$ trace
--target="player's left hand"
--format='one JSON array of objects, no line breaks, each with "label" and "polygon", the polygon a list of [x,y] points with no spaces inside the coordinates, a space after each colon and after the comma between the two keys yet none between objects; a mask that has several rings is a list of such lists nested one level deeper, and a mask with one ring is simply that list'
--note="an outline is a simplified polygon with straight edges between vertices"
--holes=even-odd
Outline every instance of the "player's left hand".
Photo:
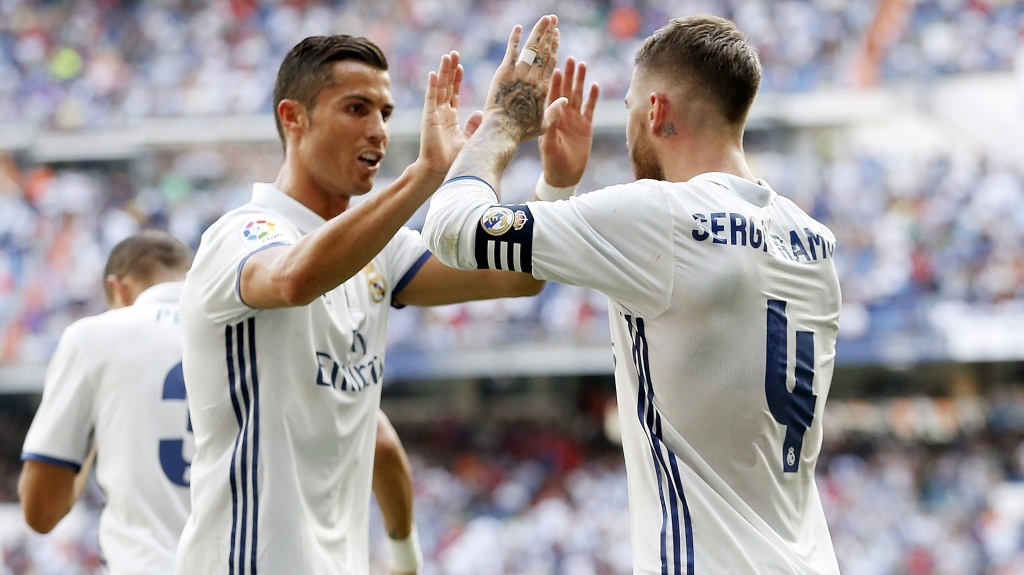
[{"label": "player's left hand", "polygon": [[430,72],[422,116],[419,159],[425,163],[430,170],[442,174],[447,172],[456,156],[481,123],[482,112],[476,111],[468,119],[464,127],[460,127],[458,114],[459,94],[464,73],[463,67],[459,63],[459,53],[454,50],[443,56],[437,72]]},{"label": "player's left hand", "polygon": [[576,62],[571,55],[566,62],[564,70],[556,69],[552,76],[547,102],[549,108],[560,98],[567,97],[567,102],[553,118],[539,139],[539,147],[546,183],[556,187],[568,187],[576,185],[582,176],[590,156],[593,136],[593,118],[595,106],[599,95],[599,86],[592,82],[584,107],[584,89],[586,77],[586,62]]},{"label": "player's left hand", "polygon": [[519,51],[523,27],[515,26],[510,36],[504,57],[496,72],[489,89],[484,110],[485,119],[494,119],[502,123],[502,130],[520,142],[539,135],[556,117],[568,99],[560,98],[546,107],[548,88],[556,66],[559,37],[557,25],[558,17],[552,14],[540,17]]}]

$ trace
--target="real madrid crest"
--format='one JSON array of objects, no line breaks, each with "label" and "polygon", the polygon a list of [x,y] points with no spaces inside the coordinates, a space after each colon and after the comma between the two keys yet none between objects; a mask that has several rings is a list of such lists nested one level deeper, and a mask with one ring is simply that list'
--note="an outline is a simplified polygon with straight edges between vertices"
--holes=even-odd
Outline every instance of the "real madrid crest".
[{"label": "real madrid crest", "polygon": [[384,298],[387,288],[386,282],[383,276],[376,270],[374,265],[370,263],[361,271],[366,275],[368,287],[372,298],[375,302],[381,302]]},{"label": "real madrid crest", "polygon": [[523,210],[518,210],[514,211],[508,208],[500,206],[493,206],[486,211],[481,219],[481,226],[489,235],[496,236],[503,235],[511,229],[519,230],[523,228],[529,218]]},{"label": "real madrid crest", "polygon": [[507,208],[499,206],[493,206],[486,211],[481,219],[481,226],[487,234],[494,236],[498,236],[502,235],[512,228],[515,222],[513,211]]}]

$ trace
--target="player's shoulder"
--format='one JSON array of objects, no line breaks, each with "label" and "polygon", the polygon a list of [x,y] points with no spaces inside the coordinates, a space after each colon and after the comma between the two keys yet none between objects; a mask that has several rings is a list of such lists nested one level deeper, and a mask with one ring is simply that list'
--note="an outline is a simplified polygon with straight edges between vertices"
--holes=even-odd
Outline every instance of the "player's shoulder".
[{"label": "player's shoulder", "polygon": [[138,324],[139,320],[138,310],[130,306],[126,307],[110,310],[91,316],[81,318],[71,323],[63,332],[61,339],[73,342],[79,347],[88,349],[97,346],[103,346],[106,342]]},{"label": "player's shoulder", "polygon": [[235,261],[238,256],[274,244],[290,244],[297,235],[294,225],[278,212],[255,202],[250,202],[226,213],[217,220],[203,233],[194,259],[190,276],[194,275],[208,269],[216,270],[226,263]]},{"label": "player's shoulder", "polygon": [[662,182],[651,180],[639,180],[635,182],[608,186],[570,199],[577,207],[585,208],[619,218],[644,219],[656,214],[664,214],[666,207],[666,192]]},{"label": "player's shoulder", "polygon": [[277,240],[283,237],[283,228],[291,224],[282,214],[266,206],[253,202],[249,202],[239,207],[228,211],[214,222],[203,235],[201,242],[211,242],[237,236],[242,242],[253,243],[264,243]]},{"label": "player's shoulder", "polygon": [[785,213],[800,227],[813,231],[831,242],[835,243],[835,235],[825,224],[817,220],[811,216],[795,202],[789,198],[778,193],[775,199],[776,209]]}]

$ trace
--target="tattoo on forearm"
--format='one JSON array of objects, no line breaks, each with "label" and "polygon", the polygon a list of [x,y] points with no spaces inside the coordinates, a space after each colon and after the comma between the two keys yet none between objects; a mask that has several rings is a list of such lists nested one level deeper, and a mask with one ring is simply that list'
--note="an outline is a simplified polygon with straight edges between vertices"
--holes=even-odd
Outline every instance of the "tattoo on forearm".
[{"label": "tattoo on forearm", "polygon": [[494,103],[500,105],[513,124],[510,128],[515,129],[520,140],[534,135],[540,132],[543,116],[545,95],[543,91],[525,81],[519,80],[510,85],[500,84],[498,92],[495,97]]},{"label": "tattoo on forearm", "polygon": [[471,175],[482,178],[490,184],[500,199],[500,182],[502,174],[514,155],[518,145],[518,140],[504,127],[495,126],[489,127],[484,125],[465,146],[454,162],[448,174],[449,178],[466,175]]},{"label": "tattoo on forearm", "polygon": [[669,122],[665,124],[663,134],[666,139],[671,137],[678,134],[677,133],[673,123]]}]

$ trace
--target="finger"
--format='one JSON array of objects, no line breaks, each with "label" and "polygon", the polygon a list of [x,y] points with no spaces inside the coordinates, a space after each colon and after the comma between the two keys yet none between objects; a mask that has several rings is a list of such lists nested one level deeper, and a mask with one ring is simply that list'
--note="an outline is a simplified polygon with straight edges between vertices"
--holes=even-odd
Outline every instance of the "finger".
[{"label": "finger", "polygon": [[549,106],[555,100],[562,95],[563,73],[560,69],[556,69],[553,73],[549,87],[548,95],[546,103]]},{"label": "finger", "polygon": [[456,69],[452,96],[450,99],[450,103],[452,107],[457,109],[459,104],[459,95],[462,81],[464,77],[464,68],[460,63]]},{"label": "finger", "polygon": [[519,25],[515,25],[510,35],[507,46],[505,55],[502,62],[502,66],[514,66],[519,55],[519,48],[522,32],[522,27]]},{"label": "finger", "polygon": [[453,50],[448,54],[451,58],[450,70],[451,68],[450,82],[446,84],[446,88],[445,99],[443,103],[450,103],[457,92],[456,86],[461,80],[460,71],[462,67],[459,64],[460,56],[458,52]]},{"label": "finger", "polygon": [[570,106],[575,110],[580,110],[583,103],[583,92],[585,84],[586,74],[586,63],[581,61],[577,66],[577,71],[572,88],[572,94],[570,97]]},{"label": "finger", "polygon": [[437,72],[431,71],[428,75],[427,87],[424,102],[424,114],[428,113],[436,109],[437,105]]},{"label": "finger", "polygon": [[568,103],[568,99],[564,97],[560,97],[545,109],[541,132],[543,133],[547,131],[550,126],[557,120]]},{"label": "finger", "polygon": [[543,47],[545,38],[549,35],[552,21],[552,15],[545,15],[540,18],[535,25],[523,46],[523,50],[532,50],[537,57],[531,62],[517,60],[519,59],[517,54],[516,67],[521,63],[524,67],[528,68],[536,64],[539,59],[542,63],[546,61],[540,58],[540,52]]},{"label": "finger", "polygon": [[557,60],[557,55],[560,38],[560,31],[555,27],[548,51],[548,57],[545,65],[542,71],[542,80],[545,82],[549,82],[556,68]]},{"label": "finger", "polygon": [[444,99],[452,72],[452,56],[449,54],[444,54],[441,58],[441,62],[437,70],[437,87],[436,96],[437,105],[444,103]]},{"label": "finger", "polygon": [[467,138],[473,135],[482,123],[483,113],[480,109],[473,112],[467,120],[465,126],[464,133]]},{"label": "finger", "polygon": [[[566,61],[564,68],[564,74],[562,74],[562,80],[559,89],[559,95],[564,95],[569,97],[569,107],[579,110],[579,104],[574,104],[573,100],[572,91],[573,84],[576,73],[576,63],[573,57],[569,56]],[[554,82],[554,75],[551,80]]]},{"label": "finger", "polygon": [[[547,72],[549,66],[552,73],[556,62],[557,52],[557,38],[558,32],[557,28],[550,28],[540,37],[540,42],[537,48],[532,48],[538,53],[529,72],[530,76],[538,77],[543,80],[550,78],[551,73]],[[553,45],[555,48],[555,59],[552,58],[553,54]]]},{"label": "finger", "polygon": [[587,120],[592,122],[596,105],[600,91],[598,84],[596,82],[591,85],[585,110],[583,115]]}]

